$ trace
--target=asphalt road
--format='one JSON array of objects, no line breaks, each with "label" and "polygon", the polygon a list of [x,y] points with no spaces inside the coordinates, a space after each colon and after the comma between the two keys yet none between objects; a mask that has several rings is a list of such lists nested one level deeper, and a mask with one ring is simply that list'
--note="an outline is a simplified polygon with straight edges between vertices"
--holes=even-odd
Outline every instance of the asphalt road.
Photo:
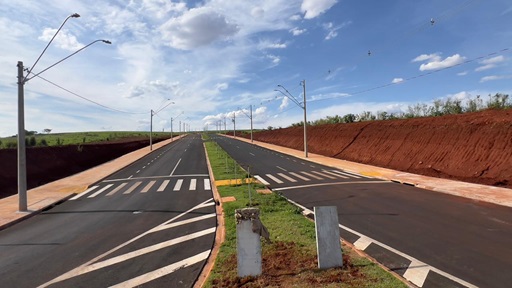
[{"label": "asphalt road", "polygon": [[109,286],[168,287],[192,287],[213,247],[216,228],[215,208],[203,145],[199,135],[190,135],[149,154],[145,157],[94,185],[88,190],[40,214],[0,232],[0,287],[105,287]]},{"label": "asphalt road", "polygon": [[250,168],[251,174],[258,178],[274,191],[278,191],[307,210],[312,210],[316,206],[336,206],[340,223],[340,236],[345,239],[397,273],[409,279],[414,279],[419,287],[511,287],[512,277],[510,270],[512,266],[512,208],[480,202],[383,180],[366,177],[299,159],[227,137],[215,136],[214,140],[239,163]]}]

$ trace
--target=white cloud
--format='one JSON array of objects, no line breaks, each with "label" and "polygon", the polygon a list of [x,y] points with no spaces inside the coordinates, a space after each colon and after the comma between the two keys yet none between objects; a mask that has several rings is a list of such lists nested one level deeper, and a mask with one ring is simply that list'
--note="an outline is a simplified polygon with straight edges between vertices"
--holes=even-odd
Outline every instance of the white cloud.
[{"label": "white cloud", "polygon": [[300,29],[297,27],[295,27],[291,29],[290,32],[295,36],[297,36],[302,34],[308,30],[306,29]]},{"label": "white cloud", "polygon": [[457,73],[458,76],[464,76],[468,74],[468,71],[465,71]]},{"label": "white cloud", "polygon": [[404,79],[402,78],[394,78],[392,81],[393,84],[399,83],[404,81]]},{"label": "white cloud", "polygon": [[346,21],[340,25],[336,25],[336,27],[333,22],[324,23],[322,26],[328,33],[324,39],[326,40],[330,40],[336,37],[337,37],[338,33],[337,31],[342,28],[353,23],[350,21]]},{"label": "white cloud", "polygon": [[481,83],[491,81],[507,79],[512,79],[512,75],[490,75],[492,76],[488,76],[482,77],[480,81]]},{"label": "white cloud", "polygon": [[228,89],[229,85],[226,83],[218,83],[215,87],[216,90],[221,91]]},{"label": "white cloud", "polygon": [[[85,45],[79,42],[78,42],[77,38],[66,30],[63,29],[57,34],[54,40],[55,45],[60,48],[71,51],[75,51],[83,47]],[[42,34],[38,39],[46,42],[47,43],[50,41],[57,31],[57,29],[45,28],[42,33]]]},{"label": "white cloud", "polygon": [[301,5],[301,11],[306,14],[304,14],[304,19],[312,19],[327,11],[328,10],[337,3],[337,0],[303,0],[302,4]]},{"label": "white cloud", "polygon": [[432,54],[428,55],[424,54],[419,56],[411,61],[416,62],[424,61],[428,60],[429,62],[420,65],[419,71],[428,71],[441,69],[451,67],[463,63],[466,58],[459,55],[460,54],[455,54],[444,59],[443,59],[437,54]]},{"label": "white cloud", "polygon": [[289,98],[287,97],[283,97],[282,100],[281,105],[280,103],[279,110],[281,111],[288,107],[290,102]]},{"label": "white cloud", "polygon": [[289,18],[292,22],[293,21],[301,20],[302,19],[301,15],[295,14],[297,15],[293,15]]},{"label": "white cloud", "polygon": [[476,68],[475,71],[477,72],[486,70],[494,68],[498,65],[497,64],[504,62],[506,60],[504,56],[500,55],[495,57],[483,60],[479,62],[482,66]]},{"label": "white cloud", "polygon": [[260,7],[254,7],[251,11],[251,15],[255,18],[260,19],[264,17],[264,13],[265,13],[264,9]]},{"label": "white cloud", "polygon": [[164,39],[168,41],[168,45],[174,48],[184,50],[189,50],[210,44],[216,40],[225,39],[236,34],[240,28],[235,23],[230,23],[225,16],[208,7],[192,8],[180,17],[170,19],[160,27]]},{"label": "white cloud", "polygon": [[279,64],[280,63],[280,59],[279,57],[274,55],[269,54],[265,56],[270,59],[271,59],[272,63],[275,65]]}]

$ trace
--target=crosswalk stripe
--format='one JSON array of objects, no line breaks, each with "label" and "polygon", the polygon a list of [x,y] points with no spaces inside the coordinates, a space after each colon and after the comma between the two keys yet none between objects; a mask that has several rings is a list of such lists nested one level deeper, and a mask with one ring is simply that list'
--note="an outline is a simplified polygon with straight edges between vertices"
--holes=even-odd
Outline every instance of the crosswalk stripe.
[{"label": "crosswalk stripe", "polygon": [[211,190],[211,187],[209,179],[204,179],[204,189],[207,190]]},{"label": "crosswalk stripe", "polygon": [[310,181],[310,179],[300,175],[294,172],[290,172],[290,174],[302,180],[306,181]]},{"label": "crosswalk stripe", "polygon": [[108,184],[110,185],[107,185],[101,189],[94,193],[88,196],[87,198],[92,198],[98,195],[106,190],[112,186],[114,185],[112,184]]},{"label": "crosswalk stripe", "polygon": [[345,179],[349,179],[349,177],[344,175],[328,171],[324,170],[321,172],[326,173],[330,175],[334,175],[333,176]]},{"label": "crosswalk stripe", "polygon": [[336,179],[335,177],[322,173],[318,171],[311,171],[311,172],[324,177],[327,178],[332,179]]},{"label": "crosswalk stripe", "polygon": [[99,186],[93,186],[91,187],[85,191],[81,193],[80,193],[75,196],[69,199],[71,200],[75,200],[87,194],[87,193],[92,191],[98,187]]},{"label": "crosswalk stripe", "polygon": [[335,172],[339,174],[351,177],[358,179],[363,178],[359,175],[357,175],[349,172],[333,170]]},{"label": "crosswalk stripe", "polygon": [[274,181],[279,184],[285,183],[284,182],[274,176],[270,174],[266,174],[266,176]]},{"label": "crosswalk stripe", "polygon": [[130,188],[123,193],[124,194],[128,194],[130,193],[138,187],[142,182],[143,181],[139,181],[135,183],[130,187]]},{"label": "crosswalk stripe", "polygon": [[317,176],[307,172],[303,171],[299,172],[310,177],[314,178],[318,180],[322,180],[323,178]]},{"label": "crosswalk stripe", "polygon": [[195,179],[191,179],[189,187],[190,192],[191,191],[196,190],[196,186],[197,180]]},{"label": "crosswalk stripe", "polygon": [[175,185],[173,189],[173,191],[179,191],[181,188],[183,181],[183,179],[178,179],[176,184]]},{"label": "crosswalk stripe", "polygon": [[288,176],[283,173],[277,173],[278,175],[282,177],[291,182],[296,182],[298,181]]},{"label": "crosswalk stripe", "polygon": [[164,191],[168,184],[169,184],[170,180],[164,180],[163,182],[157,190],[157,192],[161,192]]},{"label": "crosswalk stripe", "polygon": [[129,183],[123,183],[121,184],[107,194],[106,195],[106,196],[110,196],[114,194],[120,190]]},{"label": "crosswalk stripe", "polygon": [[154,180],[150,181],[142,190],[141,193],[145,193],[148,192],[151,187],[155,184],[156,180]]},{"label": "crosswalk stripe", "polygon": [[266,185],[270,185],[270,183],[269,183],[261,177],[258,175],[254,175],[254,179],[255,178],[263,184]]}]

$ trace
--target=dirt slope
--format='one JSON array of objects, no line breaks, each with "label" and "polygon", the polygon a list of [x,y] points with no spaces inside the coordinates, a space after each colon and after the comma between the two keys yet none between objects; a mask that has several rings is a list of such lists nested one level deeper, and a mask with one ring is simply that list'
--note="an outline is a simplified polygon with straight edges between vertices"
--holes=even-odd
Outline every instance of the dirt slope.
[{"label": "dirt slope", "polygon": [[[512,188],[512,110],[488,110],[482,112],[436,117],[337,124],[308,127],[308,147],[310,152],[346,160],[413,173],[476,183]],[[296,149],[303,150],[303,127],[295,127],[255,133],[253,139]]]}]

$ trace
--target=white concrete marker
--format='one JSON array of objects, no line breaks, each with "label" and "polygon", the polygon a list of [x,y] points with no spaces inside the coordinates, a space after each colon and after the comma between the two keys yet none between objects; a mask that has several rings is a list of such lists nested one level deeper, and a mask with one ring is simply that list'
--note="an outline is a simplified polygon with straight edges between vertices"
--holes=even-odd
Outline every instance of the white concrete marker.
[{"label": "white concrete marker", "polygon": [[422,287],[425,281],[430,270],[430,266],[426,264],[417,260],[413,260],[404,274],[403,277],[419,287]]},{"label": "white concrete marker", "polygon": [[358,249],[362,251],[363,251],[373,242],[372,239],[369,238],[364,236],[361,236],[358,240],[353,243],[354,246]]}]

